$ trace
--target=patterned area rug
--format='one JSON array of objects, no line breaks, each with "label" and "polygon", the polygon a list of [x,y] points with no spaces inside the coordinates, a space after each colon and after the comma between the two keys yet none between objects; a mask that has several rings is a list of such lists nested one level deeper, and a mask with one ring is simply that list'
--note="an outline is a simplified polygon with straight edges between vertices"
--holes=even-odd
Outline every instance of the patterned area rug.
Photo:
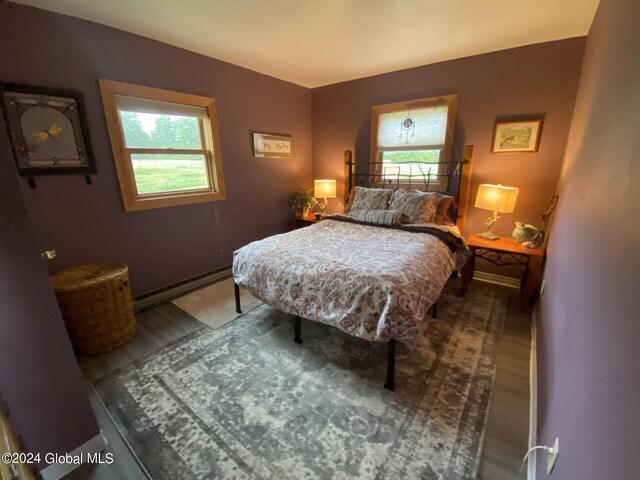
[{"label": "patterned area rug", "polygon": [[507,295],[474,287],[463,299],[445,292],[438,303],[439,317],[423,328],[415,345],[397,344],[396,392],[385,390],[386,345],[366,342],[324,325],[302,320],[303,345],[293,343],[293,317],[263,305],[219,330],[203,328],[137,362],[98,381],[95,388],[115,422],[153,479],[273,478],[286,479],[436,479],[459,480],[475,478],[478,469],[487,413],[494,379],[498,343],[506,313]]}]

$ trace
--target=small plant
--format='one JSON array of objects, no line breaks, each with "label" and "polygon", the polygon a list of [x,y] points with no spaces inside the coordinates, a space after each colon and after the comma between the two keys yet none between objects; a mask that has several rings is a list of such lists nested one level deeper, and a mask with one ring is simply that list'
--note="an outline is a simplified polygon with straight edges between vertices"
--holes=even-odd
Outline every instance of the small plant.
[{"label": "small plant", "polygon": [[292,209],[305,211],[318,205],[317,200],[313,196],[313,188],[300,188],[291,193],[288,201],[289,205]]}]

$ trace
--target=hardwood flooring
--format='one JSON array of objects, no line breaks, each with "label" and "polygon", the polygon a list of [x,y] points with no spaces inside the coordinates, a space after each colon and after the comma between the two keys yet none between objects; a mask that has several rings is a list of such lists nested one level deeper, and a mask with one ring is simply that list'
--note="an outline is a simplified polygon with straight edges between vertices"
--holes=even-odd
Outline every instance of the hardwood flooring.
[{"label": "hardwood flooring", "polygon": [[[517,295],[513,293],[509,296],[508,312],[500,347],[494,390],[489,413],[487,429],[478,478],[482,480],[500,480],[525,478],[525,474],[517,476],[522,457],[527,450],[529,419],[529,361],[531,341],[531,317],[520,312]],[[160,347],[201,327],[200,323],[169,302],[137,314],[138,330],[133,340],[112,352],[78,359],[82,371],[89,384],[93,380],[128,364]],[[148,478],[129,449],[97,397],[91,391],[91,401],[100,426],[109,443],[106,450],[114,455],[114,463],[110,465],[83,465],[64,478],[71,480],[107,480],[120,479],[135,480]],[[513,292],[507,289],[473,281],[470,288],[493,288]]]},{"label": "hardwood flooring", "polygon": [[483,480],[513,480],[526,477],[526,467],[519,477],[518,473],[523,457],[528,448],[530,396],[529,370],[530,366],[531,334],[531,316],[521,312],[518,294],[511,294],[509,299],[507,316],[501,340],[493,394],[490,407],[486,433],[478,479]]},{"label": "hardwood flooring", "polygon": [[[115,350],[101,355],[78,357],[79,365],[88,383],[122,367],[175,340],[203,326],[202,324],[185,313],[171,303],[166,303],[137,314],[137,331],[135,336],[130,342]],[[110,464],[84,464],[63,478],[70,480],[130,480],[147,479],[148,477],[137,461],[98,398],[91,389],[90,398],[99,426],[109,443],[104,453],[113,453],[114,463]]]}]

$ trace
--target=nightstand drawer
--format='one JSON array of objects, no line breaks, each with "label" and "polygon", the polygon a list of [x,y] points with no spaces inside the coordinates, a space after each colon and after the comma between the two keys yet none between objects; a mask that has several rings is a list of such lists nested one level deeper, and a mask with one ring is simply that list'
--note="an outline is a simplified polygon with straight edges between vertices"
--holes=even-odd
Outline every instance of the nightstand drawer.
[{"label": "nightstand drawer", "polygon": [[310,216],[302,217],[296,217],[296,219],[295,224],[296,228],[300,228],[308,226],[318,222],[322,220],[322,216],[320,219],[316,219],[314,215],[308,215]]}]

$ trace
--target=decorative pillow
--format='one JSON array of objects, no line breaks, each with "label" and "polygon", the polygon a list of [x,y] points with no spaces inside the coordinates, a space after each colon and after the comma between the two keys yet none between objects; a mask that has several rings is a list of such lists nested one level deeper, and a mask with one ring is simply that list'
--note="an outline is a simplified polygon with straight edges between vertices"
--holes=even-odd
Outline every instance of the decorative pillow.
[{"label": "decorative pillow", "polygon": [[389,210],[359,210],[353,215],[356,220],[371,224],[382,225],[396,225],[401,223],[402,213],[397,211]]},{"label": "decorative pillow", "polygon": [[355,214],[360,210],[387,210],[389,205],[389,201],[392,195],[393,191],[389,189],[384,189],[368,188],[356,186],[354,199],[349,212]]},{"label": "decorative pillow", "polygon": [[349,198],[347,203],[344,209],[344,214],[348,214],[351,211],[354,200],[355,194],[355,188],[353,188],[350,192]]},{"label": "decorative pillow", "polygon": [[448,212],[449,209],[455,200],[455,198],[451,196],[440,194],[438,194],[438,199],[434,223],[439,224],[445,224],[445,216]]},{"label": "decorative pillow", "polygon": [[437,208],[438,196],[437,192],[428,192],[410,191],[399,189],[393,193],[391,203],[388,209],[398,211],[403,214],[402,223],[433,223],[434,221]]}]

